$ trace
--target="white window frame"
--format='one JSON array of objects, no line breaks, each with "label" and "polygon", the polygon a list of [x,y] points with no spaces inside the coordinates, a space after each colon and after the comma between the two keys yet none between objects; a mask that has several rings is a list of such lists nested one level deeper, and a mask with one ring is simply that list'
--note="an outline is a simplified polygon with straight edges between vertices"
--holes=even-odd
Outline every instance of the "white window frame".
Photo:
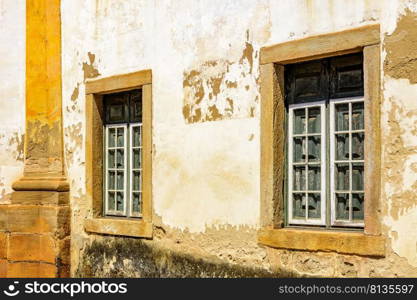
[{"label": "white window frame", "polygon": [[[326,197],[326,140],[327,140],[326,133],[326,101],[318,101],[314,102],[295,104],[289,105],[288,134],[288,198],[288,209],[287,213],[289,225],[326,225],[326,208],[327,204]],[[293,140],[294,136],[298,136],[293,133],[294,110],[302,108],[311,108],[314,107],[320,107],[321,119],[321,158],[320,162],[321,170],[321,189],[320,193],[321,209],[321,219],[308,219],[308,199],[307,195],[308,191],[308,172],[306,172],[305,182],[306,186],[306,208],[305,219],[293,218],[293,168],[294,164],[293,159]],[[308,156],[308,135],[307,131],[308,125],[308,116],[306,113],[306,133],[298,135],[306,137],[306,146],[307,158]]]},{"label": "white window frame", "polygon": [[[335,141],[335,104],[364,102],[364,96],[352,97],[337,99],[329,99],[330,113],[330,191],[331,213],[331,226],[356,227],[364,227],[364,221],[353,221],[352,219],[351,208],[349,211],[349,220],[336,220],[336,215],[335,182],[335,154],[336,150]],[[352,206],[352,195],[351,197],[352,189],[352,162],[361,163],[365,164],[365,159],[361,160],[352,160],[352,145],[351,134],[357,132],[363,132],[366,140],[366,133],[365,122],[363,130],[352,130],[351,119],[352,113],[351,109],[352,105],[349,104],[349,130],[337,133],[345,133],[349,134],[349,160],[344,160],[343,162],[349,163],[349,192],[349,205]],[[364,188],[366,183],[364,181]],[[366,172],[365,168],[363,172]]]},{"label": "white window frame", "polygon": [[[127,169],[128,171],[127,158],[128,153],[127,151],[128,147],[127,132],[128,127],[127,124],[116,124],[112,125],[105,125],[105,175],[105,216],[126,216],[127,208],[127,203],[126,199],[127,195]],[[108,175],[109,171],[108,162],[108,150],[115,150],[115,161],[117,164],[117,149],[120,149],[123,148],[124,152],[124,164],[123,175],[124,173],[123,194],[124,210],[121,212],[116,210],[109,210],[108,205],[108,196],[109,192],[108,181]],[[115,147],[109,147],[109,131],[111,128],[115,128],[117,132],[117,128],[124,128],[124,146],[122,147],[117,147],[117,133],[116,136],[116,143]],[[115,175],[116,179],[115,188],[115,209],[117,206],[117,168],[114,168]]]},{"label": "white window frame", "polygon": [[[133,192],[139,192],[139,202],[140,211],[142,211],[143,207],[143,188],[142,190],[143,184],[143,140],[143,124],[140,122],[129,124],[130,130],[129,129],[130,140],[130,144],[129,148],[130,152],[130,164],[129,168],[130,178],[129,199],[130,197],[129,213],[131,217],[143,217],[141,212],[133,212]],[[133,147],[133,135],[135,126],[140,128],[140,141],[139,139],[140,146]],[[134,179],[133,173],[138,170],[140,173],[139,191],[134,191],[133,188],[133,177]],[[133,160],[134,154],[134,149],[139,149],[140,153],[140,168],[134,168]]]}]

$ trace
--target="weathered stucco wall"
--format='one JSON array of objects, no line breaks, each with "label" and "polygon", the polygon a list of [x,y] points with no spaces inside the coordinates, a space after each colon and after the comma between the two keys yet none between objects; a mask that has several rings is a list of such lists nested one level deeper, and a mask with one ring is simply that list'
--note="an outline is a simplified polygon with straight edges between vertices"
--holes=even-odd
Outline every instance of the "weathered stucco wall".
[{"label": "weathered stucco wall", "polygon": [[417,4],[414,0],[408,3],[402,2],[397,7],[398,17],[394,26],[387,22],[383,51],[385,57],[384,66],[384,100],[382,105],[383,117],[381,121],[382,126],[383,163],[382,167],[383,199],[386,230],[391,240],[393,250],[397,255],[406,259],[410,265],[417,267],[417,254],[416,247],[417,235],[415,230],[417,223],[417,106],[416,98],[417,92]]},{"label": "weathered stucco wall", "polygon": [[10,185],[22,175],[23,171],[24,147],[25,113],[25,0],[0,0],[0,7],[0,102],[0,204],[4,204],[9,202],[12,189]]},{"label": "weathered stucco wall", "polygon": [[[139,266],[140,250],[136,255],[111,250],[115,243],[135,248],[130,239],[103,237],[86,234],[82,227],[83,221],[92,215],[92,205],[86,201],[84,136],[85,128],[85,80],[92,77],[116,75],[149,68],[153,73],[153,198],[155,233],[154,241],[145,242],[146,246],[173,250],[180,253],[219,259],[223,262],[294,272],[299,275],[348,276],[417,276],[417,266],[415,222],[417,213],[415,202],[417,171],[416,103],[415,50],[416,25],[414,1],[373,0],[341,1],[322,0],[276,1],[231,0],[202,1],[191,0],[171,1],[62,0],[64,138],[67,169],[71,185],[72,225],[72,275],[141,275],[137,270],[118,274],[121,265]],[[383,81],[382,122],[383,163],[382,196],[383,233],[389,235],[386,259],[376,259],[325,253],[312,253],[267,249],[256,244],[256,232],[259,227],[259,100],[259,47],[316,34],[331,32],[378,22],[382,27]],[[93,260],[96,267],[88,268]],[[178,275],[187,274],[179,270]]]}]

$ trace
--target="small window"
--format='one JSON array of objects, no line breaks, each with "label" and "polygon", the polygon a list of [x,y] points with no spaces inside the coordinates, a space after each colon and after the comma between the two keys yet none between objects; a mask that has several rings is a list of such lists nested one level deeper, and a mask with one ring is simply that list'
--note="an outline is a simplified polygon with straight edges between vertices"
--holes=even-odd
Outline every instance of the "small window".
[{"label": "small window", "polygon": [[365,135],[364,120],[363,75],[363,62],[362,53],[359,53],[285,66],[286,100],[288,110],[287,135],[288,139],[287,192],[287,220],[289,225],[313,225],[329,227],[364,227],[364,144]]},{"label": "small window", "polygon": [[104,180],[105,184],[104,203],[105,216],[141,217],[142,207],[142,101],[141,90],[134,90],[132,91],[105,95],[103,96],[105,113],[104,133]]}]

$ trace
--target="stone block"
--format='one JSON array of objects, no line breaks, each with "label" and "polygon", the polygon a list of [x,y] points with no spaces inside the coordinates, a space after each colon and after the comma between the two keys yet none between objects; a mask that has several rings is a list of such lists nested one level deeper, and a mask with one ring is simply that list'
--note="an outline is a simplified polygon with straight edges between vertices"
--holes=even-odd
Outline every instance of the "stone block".
[{"label": "stone block", "polygon": [[13,263],[8,263],[7,268],[7,277],[12,278],[51,278],[56,277],[57,269],[55,265],[36,262],[30,263],[32,262],[17,262]]},{"label": "stone block", "polygon": [[55,263],[57,258],[58,250],[56,246],[56,243],[53,237],[49,235],[29,234],[11,234],[9,238],[8,256],[9,260],[14,261],[38,261],[42,262]]}]

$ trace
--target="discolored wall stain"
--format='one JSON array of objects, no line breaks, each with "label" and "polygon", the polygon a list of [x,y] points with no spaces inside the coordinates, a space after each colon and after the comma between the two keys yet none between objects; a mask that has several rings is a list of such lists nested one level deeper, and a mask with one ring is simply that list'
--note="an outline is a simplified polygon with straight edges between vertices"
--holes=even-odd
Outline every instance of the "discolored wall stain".
[{"label": "discolored wall stain", "polygon": [[83,62],[83,64],[84,80],[88,79],[89,78],[93,78],[98,76],[101,75],[94,65],[95,61],[95,54],[88,52],[89,62],[90,63]]},{"label": "discolored wall stain", "polygon": [[410,83],[416,84],[417,82],[417,14],[407,9],[404,15],[398,20],[396,29],[392,34],[385,37],[384,44],[384,48],[387,52],[387,56],[384,62],[384,70],[387,75],[397,79],[404,78],[409,79]]}]

